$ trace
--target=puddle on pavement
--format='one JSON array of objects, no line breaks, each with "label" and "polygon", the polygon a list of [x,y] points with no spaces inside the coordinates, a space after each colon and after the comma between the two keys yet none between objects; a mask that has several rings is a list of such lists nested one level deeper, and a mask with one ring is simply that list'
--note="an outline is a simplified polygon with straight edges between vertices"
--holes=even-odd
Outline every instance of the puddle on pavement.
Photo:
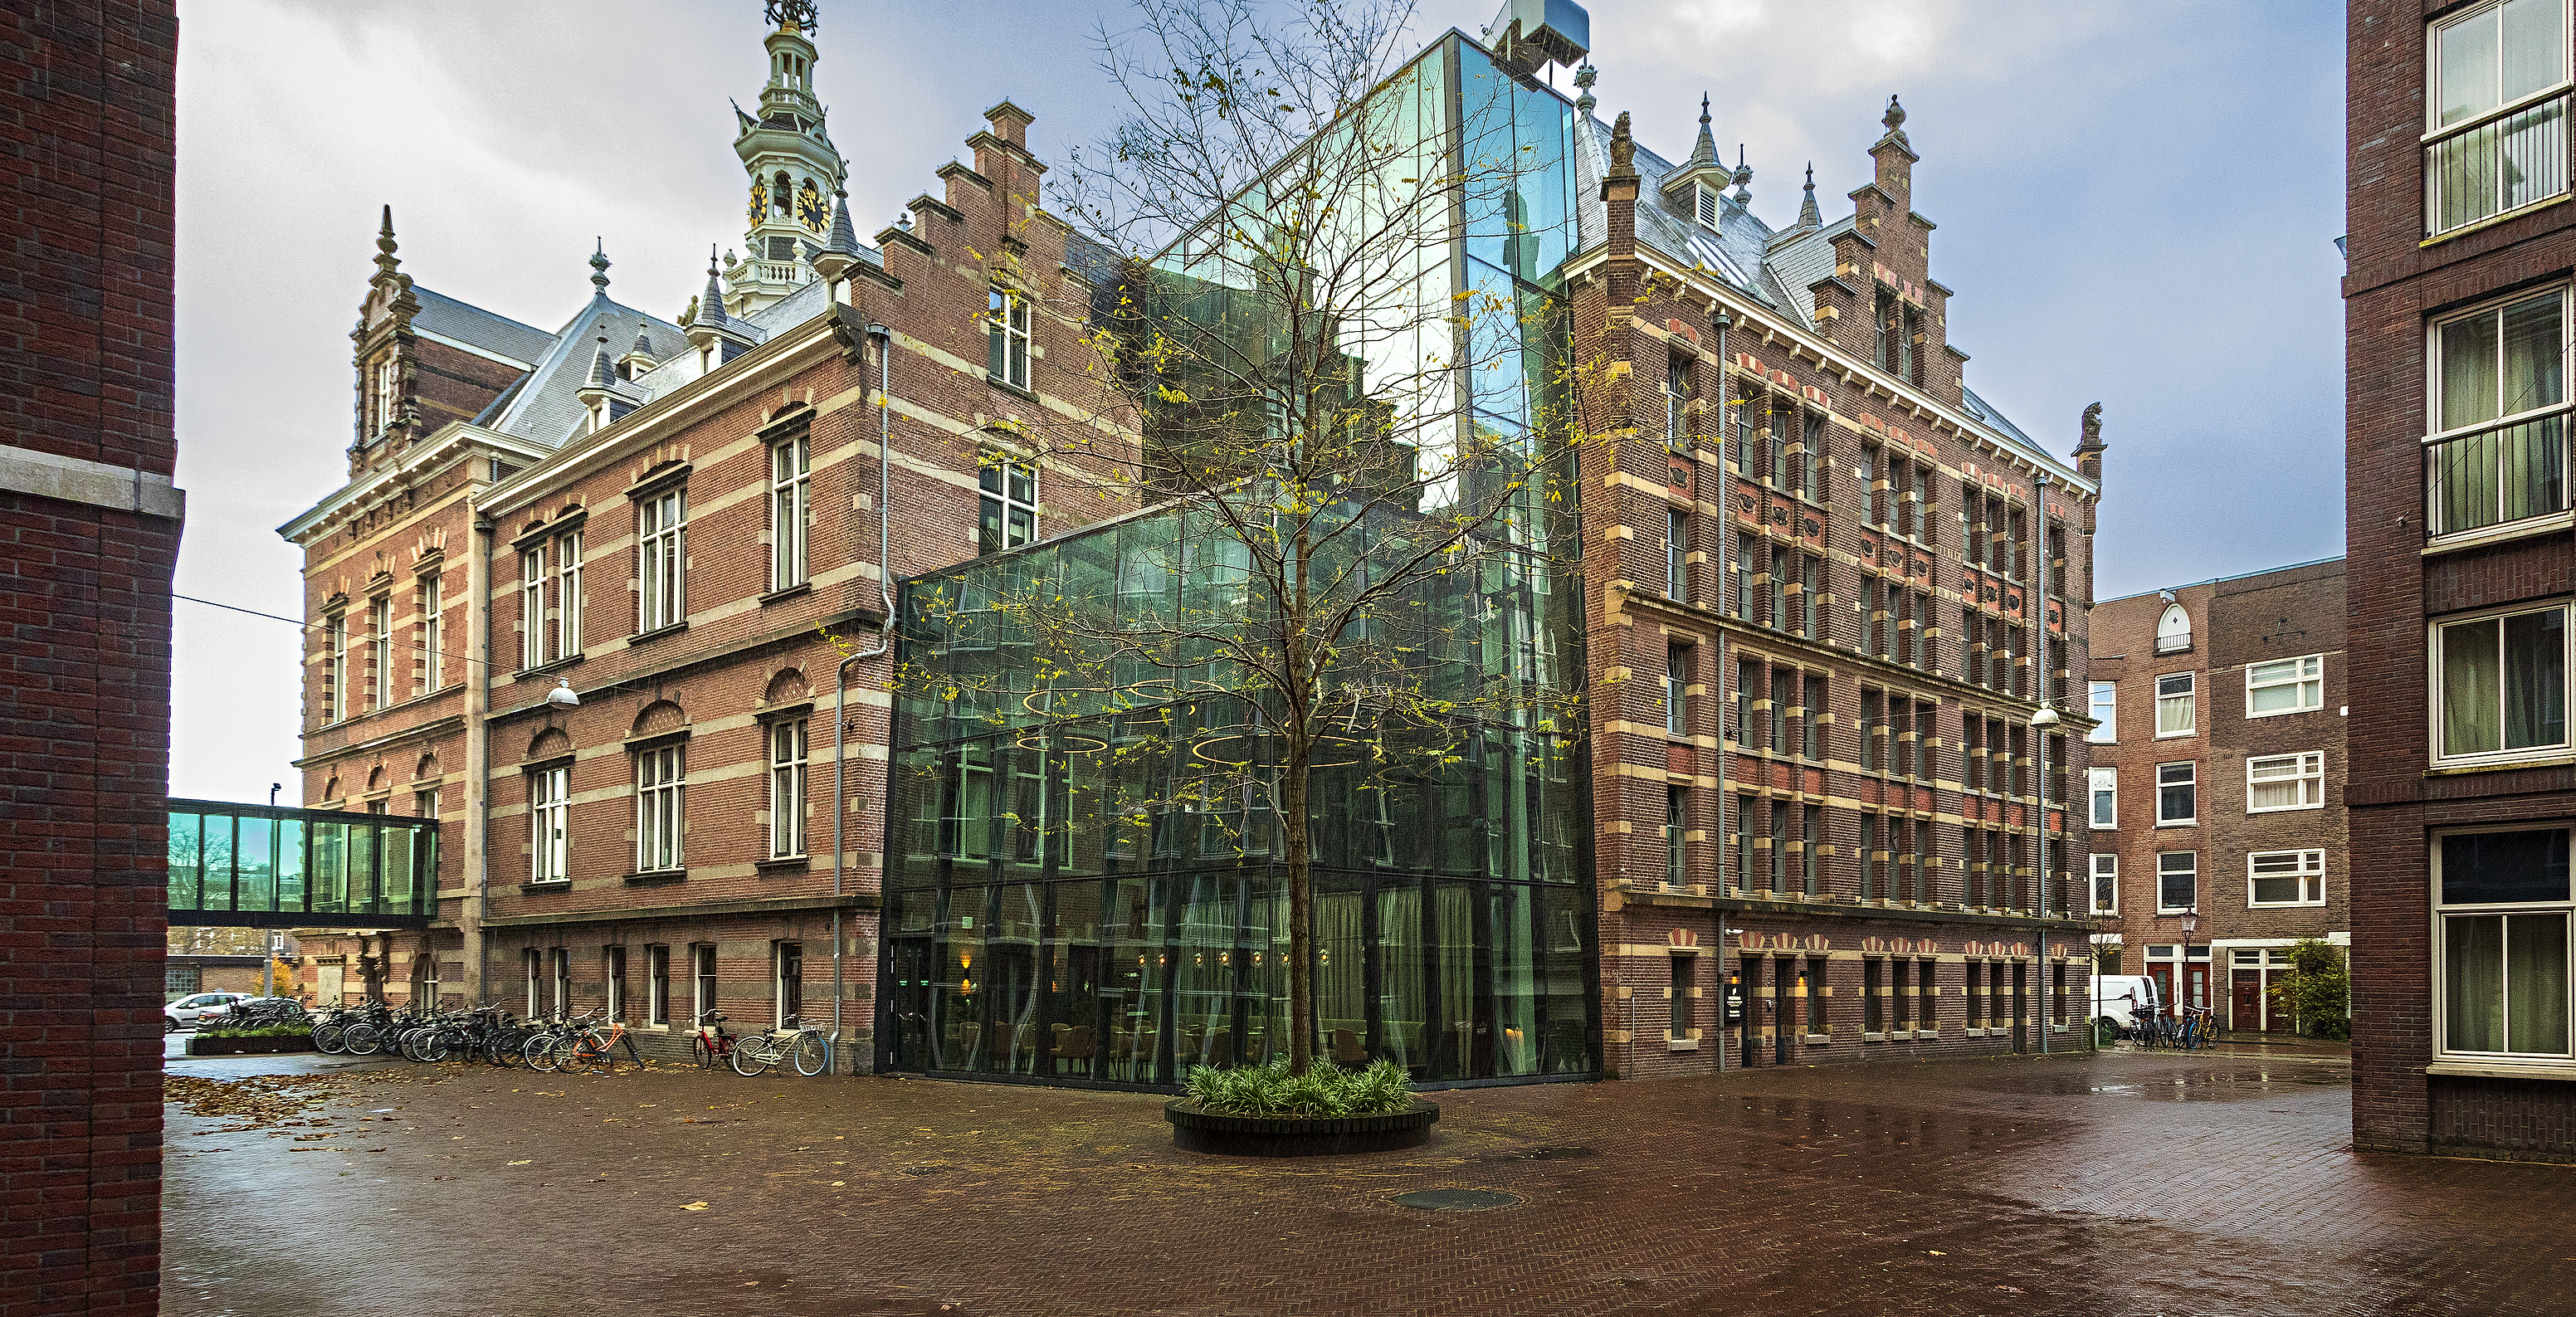
[{"label": "puddle on pavement", "polygon": [[1474,1189],[1437,1189],[1410,1192],[1391,1196],[1390,1201],[1400,1206],[1429,1211],[1480,1211],[1517,1205],[1522,1201],[1517,1196],[1497,1191]]}]

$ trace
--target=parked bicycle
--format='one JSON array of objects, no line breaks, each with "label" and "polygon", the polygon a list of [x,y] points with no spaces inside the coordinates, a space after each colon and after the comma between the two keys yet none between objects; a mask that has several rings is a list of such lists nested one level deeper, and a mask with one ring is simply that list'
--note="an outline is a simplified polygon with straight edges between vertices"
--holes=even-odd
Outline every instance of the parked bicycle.
[{"label": "parked bicycle", "polygon": [[773,1065],[792,1064],[800,1074],[811,1078],[833,1069],[833,1041],[829,1032],[819,1025],[802,1023],[799,1016],[789,1015],[782,1029],[742,1036],[735,1043],[731,1053],[731,1063],[736,1072],[747,1077],[757,1077]]},{"label": "parked bicycle", "polygon": [[690,1051],[701,1070],[712,1069],[718,1065],[729,1063],[736,1053],[737,1036],[724,1027],[728,1016],[709,1011],[698,1018],[696,1032],[692,1035]]}]

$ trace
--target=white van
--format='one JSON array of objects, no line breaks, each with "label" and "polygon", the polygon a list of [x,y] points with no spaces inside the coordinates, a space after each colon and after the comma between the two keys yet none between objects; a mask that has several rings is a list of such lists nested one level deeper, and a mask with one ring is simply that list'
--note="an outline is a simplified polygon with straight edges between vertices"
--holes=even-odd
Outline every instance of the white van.
[{"label": "white van", "polygon": [[2093,978],[2093,1003],[2091,1015],[2095,1021],[2108,1021],[2121,1028],[2132,1028],[2138,1015],[2154,1016],[2162,1013],[2155,980],[2146,976],[2098,975]]}]

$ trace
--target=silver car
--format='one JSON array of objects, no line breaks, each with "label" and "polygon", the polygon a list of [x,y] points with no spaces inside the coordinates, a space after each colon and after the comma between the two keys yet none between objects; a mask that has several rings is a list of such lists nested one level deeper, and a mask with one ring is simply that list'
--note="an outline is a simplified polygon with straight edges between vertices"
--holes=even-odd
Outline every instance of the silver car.
[{"label": "silver car", "polygon": [[201,992],[178,999],[165,1006],[165,1029],[172,1030],[197,1027],[206,1020],[228,1014],[236,1004],[246,999],[249,994],[216,992],[210,993]]}]

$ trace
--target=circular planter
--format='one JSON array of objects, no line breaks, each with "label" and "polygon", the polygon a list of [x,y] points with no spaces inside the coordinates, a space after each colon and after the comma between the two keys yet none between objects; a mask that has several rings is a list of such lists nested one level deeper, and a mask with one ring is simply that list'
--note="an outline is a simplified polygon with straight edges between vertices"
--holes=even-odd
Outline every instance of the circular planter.
[{"label": "circular planter", "polygon": [[1417,1147],[1427,1142],[1441,1111],[1436,1103],[1417,1097],[1406,1111],[1366,1117],[1332,1118],[1235,1116],[1209,1113],[1197,1109],[1194,1099],[1182,1098],[1166,1103],[1165,1118],[1174,1128],[1174,1145],[1184,1150],[1239,1156],[1312,1156],[1372,1152]]},{"label": "circular planter", "polygon": [[196,1036],[187,1040],[186,1054],[195,1057],[210,1056],[275,1054],[318,1051],[310,1034],[237,1037],[214,1037]]}]

